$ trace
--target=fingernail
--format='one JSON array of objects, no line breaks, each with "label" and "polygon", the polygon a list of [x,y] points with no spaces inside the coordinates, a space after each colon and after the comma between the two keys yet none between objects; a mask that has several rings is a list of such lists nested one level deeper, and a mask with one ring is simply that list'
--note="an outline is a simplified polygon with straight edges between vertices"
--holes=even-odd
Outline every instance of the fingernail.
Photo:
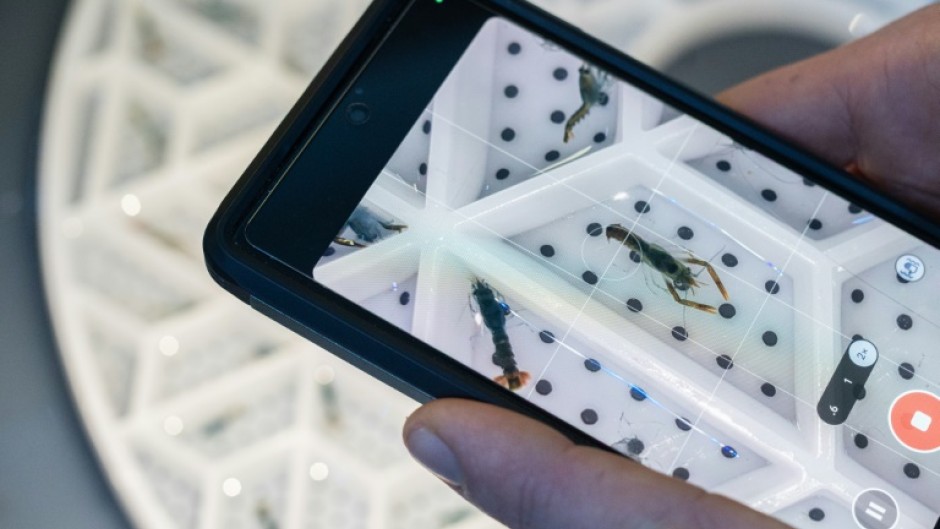
[{"label": "fingernail", "polygon": [[448,484],[458,489],[462,488],[463,476],[457,459],[449,447],[436,435],[426,428],[419,428],[409,434],[406,440],[406,445],[412,456],[430,471]]}]

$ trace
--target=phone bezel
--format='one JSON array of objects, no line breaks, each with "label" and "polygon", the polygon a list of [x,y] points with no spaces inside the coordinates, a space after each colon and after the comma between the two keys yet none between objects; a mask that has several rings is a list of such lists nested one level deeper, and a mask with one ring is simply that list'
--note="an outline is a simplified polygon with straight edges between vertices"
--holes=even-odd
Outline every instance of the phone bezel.
[{"label": "phone bezel", "polygon": [[[439,5],[433,0],[379,0],[374,2],[233,188],[209,224],[204,241],[206,261],[212,277],[239,298],[353,364],[420,401],[443,397],[462,397],[497,404],[545,422],[580,444],[604,446],[591,436],[499,386],[483,376],[312,280],[309,274],[315,261],[306,256],[284,258],[290,251],[298,254],[296,240],[285,234],[284,227],[300,224],[295,208],[278,206],[277,201],[324,195],[322,181],[289,171],[308,148],[308,141],[317,133],[317,144],[339,145],[324,133],[343,114],[334,110],[347,98],[356,79],[361,77],[401,22],[404,13],[415,14],[414,7],[440,9],[480,9],[505,18],[547,38],[725,134],[741,144],[763,154],[932,245],[940,246],[940,224],[881,194],[845,172],[788,143],[741,116],[675,82],[530,4],[512,0],[452,0],[450,5]],[[358,202],[379,171],[374,171],[369,178],[354,179],[335,206],[308,206],[317,216],[317,222],[305,225],[305,255],[320,255]],[[427,103],[426,97],[410,120],[403,120],[395,149]],[[376,133],[368,125],[356,128],[363,135]],[[348,132],[339,139],[349,140]]]}]

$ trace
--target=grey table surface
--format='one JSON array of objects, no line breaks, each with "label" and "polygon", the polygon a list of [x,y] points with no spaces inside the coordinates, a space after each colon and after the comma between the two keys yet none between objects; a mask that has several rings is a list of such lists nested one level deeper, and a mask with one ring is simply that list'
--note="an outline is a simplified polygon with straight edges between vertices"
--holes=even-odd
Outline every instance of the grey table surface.
[{"label": "grey table surface", "polygon": [[76,413],[57,354],[43,292],[36,234],[36,185],[38,144],[45,88],[59,29],[67,8],[66,0],[0,0],[0,155],[0,294],[3,298],[0,313],[0,529],[119,528],[130,527],[99,468]]},{"label": "grey table surface", "polygon": [[[0,123],[0,245],[0,294],[3,298],[0,314],[0,529],[121,528],[130,526],[97,462],[74,407],[57,353],[44,297],[37,240],[36,176],[39,138],[45,88],[60,27],[68,6],[66,0],[0,0]],[[726,39],[701,47],[679,59],[670,70],[678,78],[707,92],[713,92],[763,70],[825,49],[829,44],[786,35],[755,33]]]}]

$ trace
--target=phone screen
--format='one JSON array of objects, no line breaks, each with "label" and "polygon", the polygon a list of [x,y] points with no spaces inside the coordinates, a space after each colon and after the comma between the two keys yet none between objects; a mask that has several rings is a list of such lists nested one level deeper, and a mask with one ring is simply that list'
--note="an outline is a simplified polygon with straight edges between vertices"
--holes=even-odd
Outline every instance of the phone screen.
[{"label": "phone screen", "polygon": [[646,466],[756,506],[800,527],[823,521],[834,527],[933,527],[940,508],[940,327],[940,251],[928,245],[574,55],[502,18],[487,21],[312,272],[315,280]]}]

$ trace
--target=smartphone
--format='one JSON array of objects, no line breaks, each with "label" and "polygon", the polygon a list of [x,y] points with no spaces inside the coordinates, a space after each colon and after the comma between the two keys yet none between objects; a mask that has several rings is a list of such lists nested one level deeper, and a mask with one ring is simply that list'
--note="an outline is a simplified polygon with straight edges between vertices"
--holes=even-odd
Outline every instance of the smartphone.
[{"label": "smartphone", "polygon": [[505,0],[376,0],[220,206],[205,235],[205,257],[214,280],[249,305],[418,400],[459,396],[497,404],[546,422],[577,442],[616,451],[642,464],[738,500],[799,527],[933,528],[940,512],[940,314],[940,226],[750,122],[524,2]]}]

